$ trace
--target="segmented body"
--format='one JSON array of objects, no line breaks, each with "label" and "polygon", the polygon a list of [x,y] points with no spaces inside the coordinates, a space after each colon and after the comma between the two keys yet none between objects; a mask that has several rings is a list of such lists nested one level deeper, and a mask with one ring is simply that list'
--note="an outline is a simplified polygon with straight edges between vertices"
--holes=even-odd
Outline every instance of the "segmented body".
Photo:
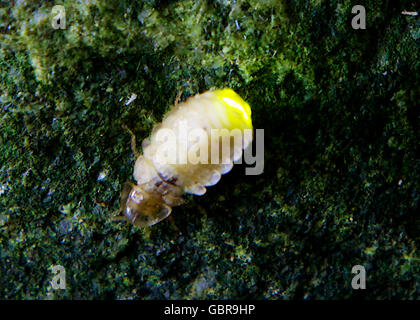
[{"label": "segmented body", "polygon": [[[242,156],[242,151],[252,142],[252,136],[244,132],[252,130],[251,110],[248,104],[230,88],[221,90],[209,91],[190,98],[186,101],[178,104],[167,113],[161,123],[154,127],[150,137],[144,140],[142,144],[143,154],[137,158],[134,169],[134,175],[137,185],[129,184],[125,186],[122,193],[121,204],[126,217],[135,224],[141,226],[147,226],[152,225],[166,218],[171,212],[171,208],[183,203],[182,194],[187,193],[202,195],[206,192],[206,187],[216,184],[220,179],[222,174],[229,172],[233,166],[233,162]],[[228,140],[227,147],[223,146],[223,142]]]}]

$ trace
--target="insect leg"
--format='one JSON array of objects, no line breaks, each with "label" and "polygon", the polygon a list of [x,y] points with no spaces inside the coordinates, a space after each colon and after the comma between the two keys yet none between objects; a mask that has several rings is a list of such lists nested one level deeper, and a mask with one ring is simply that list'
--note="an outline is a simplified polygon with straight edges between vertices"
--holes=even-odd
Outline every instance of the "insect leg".
[{"label": "insect leg", "polygon": [[113,216],[112,219],[114,221],[125,221],[127,220],[126,217],[125,217],[121,215],[116,215],[118,216]]},{"label": "insect leg", "polygon": [[173,217],[174,216],[169,216],[168,219],[170,223],[175,230],[180,233],[182,233],[175,223],[175,221]]},{"label": "insect leg", "polygon": [[136,147],[136,137],[134,133],[124,124],[123,123],[122,128],[126,130],[130,133],[131,137],[131,147],[132,151],[134,154],[137,159],[139,155],[139,154]]},{"label": "insect leg", "polygon": [[174,106],[178,106],[177,105],[180,101],[183,91],[182,89],[181,91],[179,91],[176,97],[175,101]]}]

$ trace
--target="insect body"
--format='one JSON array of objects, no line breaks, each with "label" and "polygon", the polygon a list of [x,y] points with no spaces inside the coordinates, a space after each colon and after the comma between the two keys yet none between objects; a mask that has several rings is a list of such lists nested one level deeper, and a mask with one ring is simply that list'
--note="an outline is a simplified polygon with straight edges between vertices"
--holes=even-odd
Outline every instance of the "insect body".
[{"label": "insect body", "polygon": [[121,194],[121,209],[126,219],[141,227],[153,225],[169,216],[173,207],[183,203],[182,194],[187,193],[202,195],[206,192],[206,186],[212,186],[220,180],[222,174],[229,172],[233,166],[233,162],[242,156],[242,151],[252,142],[252,123],[250,106],[240,96],[230,89],[222,89],[203,93],[193,96],[186,101],[175,105],[164,117],[163,121],[154,127],[150,137],[144,140],[142,144],[143,154],[137,158],[134,168],[134,177],[138,184],[126,183]]}]

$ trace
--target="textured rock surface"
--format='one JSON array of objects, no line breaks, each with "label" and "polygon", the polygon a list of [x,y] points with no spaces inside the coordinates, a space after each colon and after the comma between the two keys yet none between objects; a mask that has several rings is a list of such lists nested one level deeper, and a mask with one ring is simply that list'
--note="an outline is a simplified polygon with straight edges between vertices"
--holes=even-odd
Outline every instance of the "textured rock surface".
[{"label": "textured rock surface", "polygon": [[[54,30],[51,25],[53,1],[0,1],[0,298],[13,299],[112,298],[157,299],[195,298],[324,299],[357,297],[418,299],[419,257],[416,252],[419,242],[418,202],[420,185],[419,141],[419,16],[402,15],[403,10],[416,11],[415,1],[400,1],[398,9],[386,1],[366,1],[367,30],[351,29],[351,5],[336,1],[262,1],[144,1],[66,1],[66,30]],[[212,88],[231,87],[252,104],[254,128],[265,128],[265,172],[259,176],[244,176],[244,167],[237,166],[203,197],[189,197],[187,203],[173,211],[176,228],[165,220],[147,231],[113,221],[122,184],[131,177],[134,163],[129,134],[121,126],[125,124],[136,133],[138,142],[145,138],[183,89],[183,98]],[[363,264],[367,271],[367,291],[351,290],[352,265]],[[55,291],[50,285],[52,265],[63,265],[67,271],[67,290]],[[127,105],[133,93],[138,97]]]}]

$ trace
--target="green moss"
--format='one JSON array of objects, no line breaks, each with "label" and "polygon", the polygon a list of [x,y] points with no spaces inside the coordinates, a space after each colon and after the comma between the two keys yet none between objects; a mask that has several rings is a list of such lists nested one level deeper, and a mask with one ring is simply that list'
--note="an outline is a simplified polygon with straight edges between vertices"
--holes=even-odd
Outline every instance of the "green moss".
[{"label": "green moss", "polygon": [[[8,299],[90,299],[95,298],[144,299],[233,298],[282,299],[391,298],[416,299],[419,270],[419,229],[418,212],[420,169],[418,158],[419,136],[419,18],[400,14],[402,10],[415,11],[415,1],[401,1],[398,7],[388,7],[388,1],[366,1],[367,30],[351,29],[351,4],[317,1],[218,1],[96,1],[65,1],[67,29],[58,31],[51,27],[51,9],[55,1],[15,1],[13,8],[8,1],[0,10],[0,297]],[[243,166],[237,166],[203,197],[187,196],[188,202],[172,212],[178,232],[168,220],[146,230],[113,221],[122,184],[132,176],[134,160],[125,124],[134,131],[141,142],[183,89],[183,98],[208,89],[232,86],[252,105],[254,126],[265,130],[265,172],[259,176],[245,176]],[[367,290],[363,292],[351,290],[352,265],[363,264],[367,270]],[[67,290],[53,290],[51,265],[63,264],[67,272]],[[138,96],[131,104],[125,104],[134,93]]]}]

